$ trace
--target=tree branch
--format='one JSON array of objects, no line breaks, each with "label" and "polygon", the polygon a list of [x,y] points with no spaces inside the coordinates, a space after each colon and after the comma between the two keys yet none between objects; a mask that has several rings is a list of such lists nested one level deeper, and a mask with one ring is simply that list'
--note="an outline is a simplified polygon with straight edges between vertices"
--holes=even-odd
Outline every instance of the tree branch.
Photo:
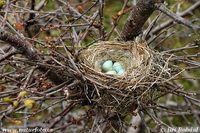
[{"label": "tree branch", "polygon": [[[174,21],[173,20],[169,20],[155,27],[151,32],[151,34],[156,34],[162,30],[172,25]],[[200,6],[200,1],[197,2],[190,7],[186,10],[180,13],[179,14],[180,17],[185,17],[191,14],[194,10],[199,8]],[[147,38],[148,39],[150,36],[147,37]]]},{"label": "tree branch", "polygon": [[17,36],[5,31],[4,30],[0,28],[0,40],[2,40],[8,43],[12,46],[16,48],[19,51],[25,55],[28,59],[35,60],[40,60],[40,58],[36,51],[34,50],[32,46],[29,42],[18,37]]},{"label": "tree branch", "polygon": [[13,55],[17,54],[17,50],[16,49],[12,47],[12,49],[6,53],[4,54],[5,53],[0,53],[4,55],[0,56],[0,62],[1,62],[7,59]]},{"label": "tree branch", "polygon": [[135,7],[134,5],[133,8],[125,25],[121,33],[121,39],[125,41],[133,40],[133,39],[141,33],[143,25],[144,25],[147,20],[156,8],[155,9],[155,4],[158,3],[162,3],[165,1],[163,0],[139,0]]},{"label": "tree branch", "polygon": [[180,16],[179,16],[176,14],[172,12],[163,4],[156,4],[156,6],[155,4],[156,8],[171,18],[178,23],[182,24],[188,27],[194,29],[192,30],[197,30],[200,28],[198,26],[194,25],[189,21],[185,19]]},{"label": "tree branch", "polygon": [[[32,62],[27,63],[31,65],[33,65],[37,64],[38,66],[38,63],[33,64],[35,63],[33,62],[42,62],[42,58],[39,53],[35,50],[29,42],[23,39],[22,39],[16,35],[13,35],[13,34],[3,30],[3,29],[0,28],[0,40],[4,41],[11,45],[12,46],[16,49],[28,59]],[[64,81],[68,80],[67,73],[63,72],[63,70],[61,69],[51,68],[51,70],[48,66],[44,65],[39,65],[38,68],[41,72],[46,73],[47,73],[47,78],[54,82],[55,84],[59,84],[63,82]],[[50,61],[49,61],[50,63],[52,62]],[[10,54],[9,56],[11,56]]]}]

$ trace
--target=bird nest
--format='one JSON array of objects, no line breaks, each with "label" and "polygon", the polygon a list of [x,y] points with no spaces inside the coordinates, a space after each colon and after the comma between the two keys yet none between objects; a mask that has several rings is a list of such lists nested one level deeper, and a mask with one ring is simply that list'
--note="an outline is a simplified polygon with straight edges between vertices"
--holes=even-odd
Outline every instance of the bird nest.
[{"label": "bird nest", "polygon": [[[153,98],[155,90],[155,84],[159,84],[164,82],[171,77],[170,69],[169,68],[167,59],[163,59],[163,55],[150,49],[145,42],[141,43],[131,42],[114,42],[106,41],[104,42],[100,42],[92,45],[87,48],[82,50],[79,57],[80,64],[80,68],[86,80],[89,85],[86,94],[89,99],[94,102],[99,106],[104,108],[108,111],[123,113],[131,110],[135,104],[139,102],[145,104],[149,102],[149,100]],[[121,63],[125,69],[125,73],[122,75],[110,75],[103,72],[101,68],[103,63],[107,60],[110,60]]]}]

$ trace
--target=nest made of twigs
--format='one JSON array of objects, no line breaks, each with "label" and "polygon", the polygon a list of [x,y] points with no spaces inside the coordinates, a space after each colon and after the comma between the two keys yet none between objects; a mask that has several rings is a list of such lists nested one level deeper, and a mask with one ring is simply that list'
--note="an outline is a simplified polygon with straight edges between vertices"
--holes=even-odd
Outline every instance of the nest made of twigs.
[{"label": "nest made of twigs", "polygon": [[[92,93],[91,100],[95,101],[101,106],[108,108],[113,111],[117,111],[124,110],[129,107],[136,101],[140,98],[140,102],[144,103],[148,101],[153,97],[153,91],[149,88],[152,88],[155,83],[157,84],[162,82],[171,77],[169,72],[168,63],[165,59],[163,59],[161,54],[155,52],[148,47],[145,42],[140,43],[132,42],[124,42],[107,41],[94,44],[85,49],[80,52],[79,61],[81,70],[85,77],[91,84],[90,88],[92,92],[96,92],[97,96]],[[118,62],[122,64],[125,69],[125,73],[122,75],[109,75],[104,73],[101,68],[103,62],[107,61],[105,60],[110,60]],[[88,96],[90,94],[87,92]]]}]

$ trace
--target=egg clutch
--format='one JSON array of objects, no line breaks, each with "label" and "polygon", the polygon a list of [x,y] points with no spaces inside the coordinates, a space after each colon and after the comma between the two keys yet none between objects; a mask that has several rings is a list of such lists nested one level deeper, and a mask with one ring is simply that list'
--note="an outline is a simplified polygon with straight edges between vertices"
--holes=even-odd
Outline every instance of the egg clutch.
[{"label": "egg clutch", "polygon": [[103,73],[110,75],[116,75],[120,76],[124,74],[125,73],[125,69],[124,68],[121,64],[122,63],[110,60],[105,60],[107,61],[103,62],[101,68]]}]

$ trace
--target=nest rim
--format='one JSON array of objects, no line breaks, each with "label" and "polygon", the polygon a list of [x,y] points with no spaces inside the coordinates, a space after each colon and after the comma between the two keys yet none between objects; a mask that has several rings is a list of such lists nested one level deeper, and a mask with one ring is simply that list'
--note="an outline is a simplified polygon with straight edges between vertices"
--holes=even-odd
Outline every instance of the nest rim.
[{"label": "nest rim", "polygon": [[[80,62],[81,70],[86,76],[90,80],[95,80],[95,81],[98,85],[103,84],[104,87],[111,88],[121,88],[116,86],[123,86],[122,88],[129,88],[134,85],[140,79],[144,77],[144,75],[148,75],[152,66],[153,56],[153,55],[150,48],[146,46],[146,42],[139,43],[133,42],[128,42],[108,41],[102,41],[92,45],[80,52]],[[123,60],[118,60],[115,58],[113,59],[113,57],[109,58],[110,55],[105,55],[101,61],[106,59],[104,58],[110,59],[114,61],[121,62],[122,62],[123,66],[125,66],[125,74],[121,75],[122,76],[116,75],[108,75],[102,72],[99,67],[97,69],[95,66],[95,61],[93,60],[97,60],[100,58],[95,56],[107,52],[110,50],[111,54],[113,49],[117,51],[119,51],[123,53],[129,52],[128,55],[129,56],[131,55],[132,57],[125,58],[125,60],[129,59],[128,61],[124,63]],[[139,73],[137,77],[132,76],[138,71],[136,70],[134,74],[132,70],[136,68],[138,64],[134,64],[135,60],[140,60],[144,58],[140,55],[144,56],[145,54],[146,58],[144,61],[145,61],[146,65],[142,64],[145,62],[139,62],[139,64],[140,68],[137,69],[144,68],[138,72],[142,72],[142,74]],[[116,81],[114,85],[109,85],[109,81],[111,83],[112,81]],[[138,57],[131,61],[130,60],[135,55]],[[127,63],[128,65],[130,67],[127,67]],[[131,65],[131,63],[133,64],[135,65]],[[102,56],[99,57],[102,58]]]}]

